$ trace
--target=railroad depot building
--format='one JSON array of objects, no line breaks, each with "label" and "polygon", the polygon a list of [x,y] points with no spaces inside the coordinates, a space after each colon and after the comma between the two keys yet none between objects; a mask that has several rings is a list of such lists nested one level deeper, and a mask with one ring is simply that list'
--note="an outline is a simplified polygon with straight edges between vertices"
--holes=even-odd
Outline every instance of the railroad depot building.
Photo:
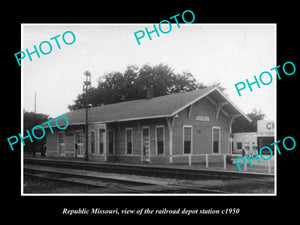
[{"label": "railroad depot building", "polygon": [[[225,154],[232,154],[231,124],[236,117],[241,116],[250,122],[251,120],[226,97],[219,89],[215,87],[188,92],[105,105],[94,107],[88,109],[88,152],[90,161],[111,161],[131,163],[187,163],[190,156],[194,162],[205,162],[206,156],[211,161],[222,161]],[[55,123],[51,123],[53,134],[45,124],[47,157],[85,158],[85,127],[86,109],[81,109],[63,114],[69,121],[68,127],[64,130],[57,129]],[[63,127],[63,122],[57,124]]]}]

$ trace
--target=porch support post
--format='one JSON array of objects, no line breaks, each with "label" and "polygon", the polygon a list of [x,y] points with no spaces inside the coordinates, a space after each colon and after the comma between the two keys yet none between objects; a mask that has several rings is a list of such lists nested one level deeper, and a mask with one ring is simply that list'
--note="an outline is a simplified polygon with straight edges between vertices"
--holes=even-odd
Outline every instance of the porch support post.
[{"label": "porch support post", "polygon": [[141,162],[143,162],[143,153],[142,148],[143,148],[142,144],[142,140],[141,127],[140,121],[137,121],[138,129],[140,138],[141,150]]},{"label": "porch support post", "polygon": [[105,129],[104,127],[105,130],[103,139],[104,151],[104,160],[107,161],[107,126],[105,123]]},{"label": "porch support post", "polygon": [[229,143],[229,148],[230,146],[229,151],[229,153],[232,154],[233,150],[233,143],[232,139],[233,141],[232,134],[232,124],[234,120],[235,119],[240,116],[242,115],[240,114],[234,114],[236,115],[232,115],[230,118],[229,123],[229,141],[228,139]]},{"label": "porch support post", "polygon": [[169,117],[165,118],[167,119],[168,128],[169,132],[169,163],[173,163],[173,130],[175,119],[176,116],[172,116],[174,117]]},{"label": "porch support post", "polygon": [[216,121],[218,121],[219,113],[221,109],[224,105],[228,104],[228,102],[222,102],[224,103],[219,103],[216,105],[217,109],[216,117]]},{"label": "porch support post", "polygon": [[232,124],[234,120],[235,119],[240,116],[242,115],[240,114],[234,114],[236,115],[232,115],[230,118],[230,122],[229,126],[230,130],[230,133],[232,133]]}]

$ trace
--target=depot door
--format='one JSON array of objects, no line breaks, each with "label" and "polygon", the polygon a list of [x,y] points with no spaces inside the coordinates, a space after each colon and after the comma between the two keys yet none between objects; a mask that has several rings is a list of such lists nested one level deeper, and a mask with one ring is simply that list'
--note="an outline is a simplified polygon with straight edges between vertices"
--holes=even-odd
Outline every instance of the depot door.
[{"label": "depot door", "polygon": [[83,158],[84,149],[83,140],[83,133],[81,132],[75,132],[75,158]]},{"label": "depot door", "polygon": [[108,153],[110,154],[114,154],[115,150],[115,134],[114,130],[108,130]]},{"label": "depot door", "polygon": [[59,156],[65,156],[65,146],[66,138],[64,133],[60,132],[58,134],[58,140],[59,138],[58,148]]},{"label": "depot door", "polygon": [[142,149],[143,161],[150,162],[150,128],[148,127],[144,127],[146,128],[142,128],[142,138],[141,136],[142,142]]}]

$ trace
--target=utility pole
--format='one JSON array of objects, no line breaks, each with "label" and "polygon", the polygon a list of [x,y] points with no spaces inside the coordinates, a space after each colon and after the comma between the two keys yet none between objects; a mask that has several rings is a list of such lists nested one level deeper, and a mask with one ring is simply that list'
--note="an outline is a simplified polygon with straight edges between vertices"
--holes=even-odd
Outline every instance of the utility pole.
[{"label": "utility pole", "polygon": [[[37,122],[36,106],[36,93],[35,91],[35,95],[34,108],[34,124],[38,123]],[[33,153],[32,151],[34,158],[36,156],[37,148],[37,143],[34,143],[33,146]]]},{"label": "utility pole", "polygon": [[35,99],[34,110],[35,116],[36,114],[36,91],[35,93]]},{"label": "utility pole", "polygon": [[89,71],[85,71],[84,74],[86,77],[86,81],[84,81],[83,90],[84,92],[85,90],[85,100],[86,116],[85,132],[86,140],[85,156],[86,161],[89,161],[88,150],[88,98],[87,93],[88,95],[88,90],[91,86],[91,73]]}]

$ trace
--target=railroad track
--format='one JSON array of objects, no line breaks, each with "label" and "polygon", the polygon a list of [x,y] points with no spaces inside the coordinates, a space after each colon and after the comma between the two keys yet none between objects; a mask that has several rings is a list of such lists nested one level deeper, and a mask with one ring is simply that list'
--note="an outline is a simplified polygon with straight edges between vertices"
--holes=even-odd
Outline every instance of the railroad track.
[{"label": "railroad track", "polygon": [[90,162],[78,161],[57,160],[49,159],[29,159],[24,159],[24,164],[51,166],[58,168],[82,169],[83,170],[96,171],[106,173],[131,174],[146,176],[160,177],[167,178],[183,179],[198,180],[210,180],[215,179],[230,180],[237,179],[250,178],[254,179],[269,178],[274,178],[274,175],[266,174],[250,173],[215,171],[186,169],[184,169],[165,167],[141,165],[136,165],[109,163]]},{"label": "railroad track", "polygon": [[24,175],[26,176],[55,181],[67,182],[68,183],[84,185],[98,188],[102,188],[109,189],[111,193],[143,193],[143,190],[135,188],[136,189],[132,188],[138,186],[147,185],[140,182],[129,181],[125,182],[120,180],[104,178],[99,178],[90,176],[86,176],[78,174],[74,174],[63,172],[48,171],[36,169],[28,168],[24,168]]},{"label": "railroad track", "polygon": [[110,193],[134,193],[138,194],[143,193],[220,193],[224,193],[223,191],[207,189],[195,187],[180,185],[169,184],[165,182],[161,182],[146,180],[134,180],[120,177],[103,175],[96,172],[82,173],[82,170],[68,169],[64,169],[60,171],[54,170],[50,167],[36,166],[38,165],[33,166],[25,165],[24,168],[24,175],[41,179],[45,179],[65,182],[90,186],[100,188],[105,188]]}]

